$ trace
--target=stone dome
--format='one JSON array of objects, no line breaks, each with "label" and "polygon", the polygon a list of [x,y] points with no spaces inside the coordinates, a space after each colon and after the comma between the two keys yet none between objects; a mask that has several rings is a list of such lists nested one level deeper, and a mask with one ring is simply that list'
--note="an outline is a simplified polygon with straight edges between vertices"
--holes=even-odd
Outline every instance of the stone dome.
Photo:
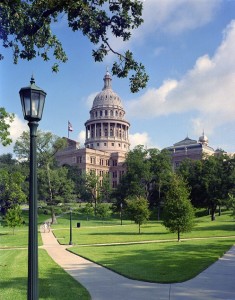
[{"label": "stone dome", "polygon": [[112,90],[111,83],[112,80],[111,76],[107,70],[105,77],[104,75],[104,87],[102,91],[96,95],[93,102],[92,109],[104,107],[113,107],[123,109],[122,103],[120,97]]},{"label": "stone dome", "polygon": [[199,138],[199,142],[203,144],[208,144],[208,138],[204,133],[203,131],[202,137],[201,135]]}]

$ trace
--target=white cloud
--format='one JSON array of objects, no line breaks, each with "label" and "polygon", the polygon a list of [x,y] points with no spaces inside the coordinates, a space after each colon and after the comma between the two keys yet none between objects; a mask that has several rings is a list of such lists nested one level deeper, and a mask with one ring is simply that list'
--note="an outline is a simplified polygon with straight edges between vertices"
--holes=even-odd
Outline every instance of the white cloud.
[{"label": "white cloud", "polygon": [[131,146],[132,150],[135,146],[139,145],[143,145],[148,148],[149,148],[149,147],[151,143],[150,136],[149,138],[148,133],[144,132],[143,133],[139,133],[131,134],[129,135],[129,139]]},{"label": "white cloud", "polygon": [[28,127],[27,123],[26,121],[22,121],[16,114],[14,120],[10,125],[11,125],[9,130],[10,132],[10,136],[12,140],[12,144],[8,146],[4,147],[1,144],[0,147],[0,154],[7,153],[11,153],[13,152],[13,148],[16,141],[20,136],[23,132],[29,130]]},{"label": "white cloud", "polygon": [[18,139],[23,132],[24,131],[28,131],[29,129],[28,124],[27,126],[27,121],[22,121],[24,120],[20,119],[16,114],[14,120],[11,124],[10,131],[10,135],[14,142]]},{"label": "white cloud", "polygon": [[142,26],[142,31],[146,33],[152,33],[157,31],[162,30],[171,34],[178,34],[184,31],[193,29],[204,25],[211,21],[216,12],[220,5],[221,0],[210,1],[198,0],[176,0],[158,0],[160,1],[153,0],[149,0],[144,2],[144,6],[143,15],[144,23]]},{"label": "white cloud", "polygon": [[[216,13],[222,1],[222,0],[205,1],[203,0],[166,0],[147,0],[143,2],[143,16],[144,21],[139,28],[132,31],[132,35],[130,41],[123,42],[122,39],[114,37],[110,32],[109,37],[109,42],[115,51],[124,51],[133,47],[133,44],[144,44],[151,35],[155,35],[163,30],[165,34],[180,34],[183,32],[204,26],[212,20]],[[162,47],[155,50],[155,54],[159,55],[159,51],[163,51]],[[105,60],[109,61],[114,57],[111,55]]]},{"label": "white cloud", "polygon": [[144,118],[157,117],[163,115],[169,115],[175,113],[179,113],[191,111],[197,111],[197,116],[192,121],[197,133],[199,125],[207,131],[211,131],[215,128],[229,122],[235,121],[235,99],[234,95],[235,79],[235,20],[230,23],[224,33],[224,39],[212,58],[207,55],[198,58],[192,70],[189,70],[181,80],[177,81],[173,79],[168,79],[158,88],[154,88],[148,89],[144,95],[128,103],[128,110],[132,115]]},{"label": "white cloud", "polygon": [[80,147],[83,148],[84,146],[86,135],[86,134],[85,130],[83,130],[79,132],[77,139],[80,144]]},{"label": "white cloud", "polygon": [[87,107],[91,108],[93,104],[94,99],[99,92],[94,92],[90,94],[89,94],[86,99],[83,100],[86,102]]}]

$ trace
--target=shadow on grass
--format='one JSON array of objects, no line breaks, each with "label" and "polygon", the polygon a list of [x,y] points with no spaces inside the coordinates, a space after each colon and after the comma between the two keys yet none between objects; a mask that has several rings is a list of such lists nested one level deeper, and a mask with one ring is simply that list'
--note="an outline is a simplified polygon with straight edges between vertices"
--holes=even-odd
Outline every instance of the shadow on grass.
[{"label": "shadow on grass", "polygon": [[198,226],[200,227],[194,226],[196,227],[192,230],[195,231],[200,231],[204,230],[209,231],[230,231],[234,232],[235,235],[235,222],[232,222],[228,224],[226,223],[227,224],[220,223],[217,225],[215,225],[212,221],[211,227],[210,225],[208,226]]},{"label": "shadow on grass", "polygon": [[159,238],[157,239],[161,239],[161,237],[168,234],[169,236],[169,233],[165,232],[146,232],[142,231],[139,235],[138,229],[137,228],[136,232],[104,232],[98,233],[100,232],[93,232],[88,234],[91,236],[109,236],[140,236],[138,237],[145,236],[155,236]]},{"label": "shadow on grass", "polygon": [[[102,247],[96,248],[96,256],[95,261],[104,266],[116,272],[129,278],[145,281],[163,283],[182,282],[192,278],[201,272],[218,259],[218,257],[223,255],[232,245],[232,241],[220,241],[219,243],[207,242],[202,243],[200,242],[188,243],[190,242],[159,244],[131,245]],[[83,254],[92,260],[92,247],[91,250],[87,249],[83,253],[82,249],[77,250],[77,252]]]}]

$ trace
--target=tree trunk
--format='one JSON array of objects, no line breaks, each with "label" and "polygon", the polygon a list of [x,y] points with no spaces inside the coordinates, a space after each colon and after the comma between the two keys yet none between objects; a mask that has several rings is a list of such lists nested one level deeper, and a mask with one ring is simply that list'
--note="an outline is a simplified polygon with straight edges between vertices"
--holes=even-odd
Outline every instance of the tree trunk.
[{"label": "tree trunk", "polygon": [[157,213],[157,219],[159,222],[160,218],[160,211],[161,207],[160,209],[160,203],[158,204]]},{"label": "tree trunk", "polygon": [[54,208],[55,207],[51,206],[51,223],[53,224],[57,224],[57,219],[55,213]]},{"label": "tree trunk", "polygon": [[180,242],[180,230],[178,228],[178,242]]},{"label": "tree trunk", "polygon": [[214,221],[215,219],[215,215],[216,207],[217,206],[211,208],[211,221]]}]

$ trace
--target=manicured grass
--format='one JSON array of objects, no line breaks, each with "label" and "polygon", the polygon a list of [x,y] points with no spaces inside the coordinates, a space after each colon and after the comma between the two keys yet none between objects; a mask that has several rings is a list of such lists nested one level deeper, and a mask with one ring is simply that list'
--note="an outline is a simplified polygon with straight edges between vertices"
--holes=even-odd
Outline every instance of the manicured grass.
[{"label": "manicured grass", "polygon": [[194,277],[209,266],[225,253],[231,246],[234,242],[234,239],[207,239],[205,240],[195,240],[180,242],[170,242],[139,244],[125,245],[107,246],[99,246],[73,247],[72,251],[82,256],[129,278],[146,281],[163,283],[182,282]]},{"label": "manicured grass", "polygon": [[[73,223],[73,244],[76,245],[69,250],[76,253],[100,264],[128,277],[140,280],[166,283],[173,282],[181,282],[192,278],[206,268],[224,254],[235,242],[235,222],[231,217],[229,212],[224,212],[222,216],[217,216],[216,220],[212,222],[209,216],[204,216],[196,219],[196,225],[193,231],[189,233],[182,234],[180,238],[189,240],[178,243],[176,234],[169,233],[159,222],[149,222],[145,225],[141,226],[141,234],[138,234],[138,225],[129,223],[129,225],[117,226],[104,223],[99,226],[86,226],[81,223],[81,228],[76,228],[75,220]],[[53,226],[54,232],[60,243],[64,244],[68,244],[69,240],[69,220],[62,217],[57,225]],[[119,243],[131,243],[128,245],[111,245],[97,246],[97,244]],[[147,242],[143,244],[130,244],[133,242],[143,242]],[[226,237],[226,239],[220,239],[217,237]]]},{"label": "manicured grass", "polygon": [[[76,222],[74,219],[73,223],[73,242],[75,245],[107,243],[128,242],[149,241],[158,240],[177,239],[177,234],[169,233],[161,223],[156,221],[151,221],[146,224],[141,226],[141,234],[138,234],[138,225],[126,221],[125,225],[113,225],[108,222],[103,224],[99,224],[99,226],[87,226],[87,223],[81,222],[81,228],[76,228]],[[181,238],[193,238],[227,236],[235,236],[235,221],[230,217],[230,213],[226,212],[222,216],[218,217],[213,222],[210,220],[210,216],[206,216],[196,219],[196,225],[192,232],[183,234],[182,233]],[[68,244],[70,231],[69,226],[69,219],[62,217],[58,219],[58,224],[53,226],[54,232],[56,236],[61,244]]]},{"label": "manicured grass", "polygon": [[[13,233],[13,229],[9,227],[8,228],[3,220],[1,221],[0,230],[0,248],[15,247],[24,247],[22,248],[28,247],[28,211],[23,211],[23,213],[22,214],[26,224],[19,227],[15,227],[14,234]],[[48,216],[44,215],[39,215],[38,218],[38,222],[39,226],[38,228],[40,231],[40,226],[43,222],[49,218]],[[42,245],[41,235],[38,232],[38,246]]]},{"label": "manicured grass", "polygon": [[[83,287],[56,264],[54,262],[47,254],[45,250],[39,250],[39,299],[55,300],[59,299],[68,300],[73,300],[77,299],[86,300],[90,299],[90,295],[88,293]],[[27,250],[1,250],[0,261],[0,284],[1,294],[0,298],[6,300],[13,300],[11,299],[24,300],[27,298]]]}]

